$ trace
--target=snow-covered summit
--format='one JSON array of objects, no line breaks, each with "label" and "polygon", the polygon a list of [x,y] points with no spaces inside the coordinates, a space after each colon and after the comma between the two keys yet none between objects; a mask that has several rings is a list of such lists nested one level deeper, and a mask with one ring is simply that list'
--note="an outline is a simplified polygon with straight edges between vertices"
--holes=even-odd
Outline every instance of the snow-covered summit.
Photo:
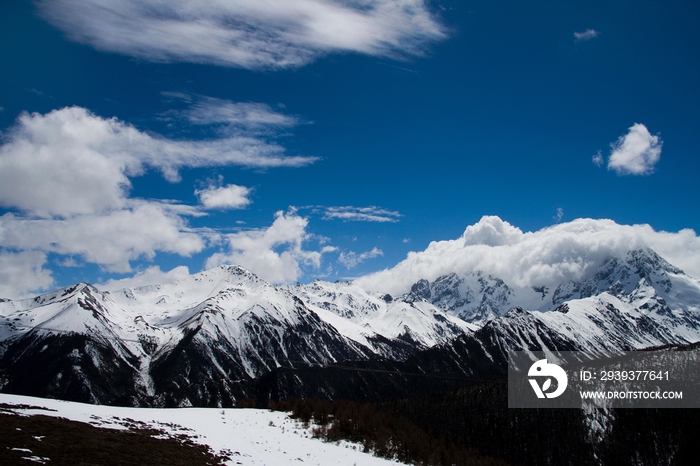
[{"label": "snow-covered summit", "polygon": [[507,313],[510,309],[519,306],[525,309],[547,312],[557,309],[561,304],[573,300],[593,297],[604,293],[608,293],[636,307],[649,306],[652,301],[676,311],[700,312],[700,281],[689,276],[680,269],[669,263],[648,247],[629,251],[620,257],[614,256],[607,257],[597,269],[593,269],[580,280],[549,281],[549,285],[523,287],[519,281],[509,283],[502,279],[480,271],[448,274],[431,281],[420,279],[411,288],[410,293],[422,297],[446,312],[479,325]]},{"label": "snow-covered summit", "polygon": [[[408,253],[407,257],[395,266],[357,279],[356,283],[366,289],[396,296],[409,292],[414,284],[423,279],[431,283],[453,274],[466,281],[476,281],[469,276],[481,273],[483,277],[491,277],[502,280],[514,294],[509,300],[511,307],[521,306],[527,309],[544,309],[551,304],[551,293],[565,282],[579,283],[593,278],[608,260],[626,261],[630,251],[654,250],[654,254],[686,272],[691,277],[700,278],[699,244],[692,230],[683,230],[677,233],[658,232],[648,225],[621,225],[611,220],[583,218],[550,226],[537,231],[525,232],[496,216],[485,216],[478,223],[468,226],[460,238],[432,242],[423,250]],[[470,289],[478,288],[480,283],[472,283]]]}]

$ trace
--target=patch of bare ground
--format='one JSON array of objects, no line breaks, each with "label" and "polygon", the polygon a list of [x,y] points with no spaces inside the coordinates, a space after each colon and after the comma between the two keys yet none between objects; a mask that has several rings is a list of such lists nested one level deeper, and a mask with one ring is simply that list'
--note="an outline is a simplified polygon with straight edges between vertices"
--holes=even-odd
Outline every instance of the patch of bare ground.
[{"label": "patch of bare ground", "polygon": [[127,430],[119,430],[96,427],[86,423],[42,415],[22,416],[9,409],[0,407],[0,465],[28,465],[37,464],[83,466],[92,465],[197,465],[218,466],[224,464],[225,457],[215,455],[207,446],[194,443],[186,435],[173,435],[160,430],[141,428],[134,428]]}]

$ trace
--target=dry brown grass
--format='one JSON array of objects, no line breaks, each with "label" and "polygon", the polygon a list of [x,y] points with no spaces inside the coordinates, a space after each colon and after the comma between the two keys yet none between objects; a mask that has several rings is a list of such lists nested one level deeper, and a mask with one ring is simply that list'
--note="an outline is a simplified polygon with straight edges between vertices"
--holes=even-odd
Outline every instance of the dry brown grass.
[{"label": "dry brown grass", "polygon": [[141,466],[160,465],[222,465],[224,458],[216,456],[207,446],[196,444],[184,436],[168,436],[168,438],[153,438],[154,434],[162,436],[165,432],[151,429],[143,429],[119,430],[96,427],[86,423],[43,415],[21,416],[9,409],[0,407],[0,465],[23,465],[42,464],[25,458],[29,457],[49,459],[45,464],[54,465],[137,465]]}]

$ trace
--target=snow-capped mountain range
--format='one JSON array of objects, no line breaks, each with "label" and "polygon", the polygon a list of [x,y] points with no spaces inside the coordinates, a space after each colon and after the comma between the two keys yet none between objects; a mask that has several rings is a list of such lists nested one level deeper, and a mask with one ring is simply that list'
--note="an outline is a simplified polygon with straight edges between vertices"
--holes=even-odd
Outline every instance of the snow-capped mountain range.
[{"label": "snow-capped mountain range", "polygon": [[[565,281],[554,287],[534,287],[526,293],[495,276],[478,271],[448,274],[432,281],[420,280],[400,296],[367,291],[352,283],[316,281],[306,285],[274,286],[239,266],[225,266],[208,270],[176,282],[108,292],[84,283],[24,300],[0,301],[0,391],[97,403],[154,406],[224,406],[236,403],[236,385],[280,367],[299,368],[351,360],[389,359],[399,361],[429,348],[477,345],[487,358],[500,357],[509,349],[533,348],[572,349],[603,352],[700,341],[700,284],[649,249],[635,249],[620,257],[609,257],[593,275],[581,281]],[[468,360],[459,364],[468,373]]]},{"label": "snow-capped mountain range", "polygon": [[628,251],[624,258],[611,257],[603,263],[594,276],[579,282],[568,280],[553,288],[546,286],[533,286],[528,289],[516,290],[499,278],[476,271],[461,275],[454,273],[442,276],[432,282],[421,280],[412,285],[411,292],[431,302],[444,311],[470,322],[484,322],[503,315],[515,306],[545,312],[552,311],[567,301],[595,296],[605,292],[622,299],[636,308],[655,297],[661,299],[670,309],[700,311],[700,300],[697,291],[698,281],[688,276],[681,270],[668,263],[650,248]]}]

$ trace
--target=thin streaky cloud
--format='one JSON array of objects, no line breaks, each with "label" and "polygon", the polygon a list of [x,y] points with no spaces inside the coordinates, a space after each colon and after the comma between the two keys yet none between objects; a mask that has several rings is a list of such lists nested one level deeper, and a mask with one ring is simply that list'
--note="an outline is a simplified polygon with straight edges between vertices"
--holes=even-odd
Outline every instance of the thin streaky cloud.
[{"label": "thin streaky cloud", "polygon": [[327,220],[334,219],[339,219],[347,221],[384,222],[398,222],[403,215],[396,211],[392,211],[375,206],[362,207],[348,206],[335,206],[331,207],[325,207],[323,213],[323,219]]},{"label": "thin streaky cloud", "polygon": [[421,55],[428,44],[446,38],[445,29],[429,10],[424,0],[374,0],[370,2],[331,0],[240,0],[233,2],[199,2],[195,0],[173,0],[166,2],[155,0],[45,0],[37,2],[39,14],[50,23],[62,30],[70,40],[90,45],[99,50],[119,53],[155,62],[190,62],[251,69],[276,69],[301,66],[329,53],[355,52],[375,56],[400,57]]},{"label": "thin streaky cloud", "polygon": [[559,207],[560,208],[557,208],[555,216],[553,217],[558,223],[562,220],[564,215],[564,211],[563,208]]},{"label": "thin streaky cloud", "polygon": [[588,29],[582,32],[576,32],[575,31],[574,36],[577,41],[588,41],[599,36],[600,34],[599,32],[593,29]]},{"label": "thin streaky cloud", "polygon": [[234,102],[230,100],[200,95],[192,95],[180,92],[162,92],[161,95],[170,99],[184,101],[188,107],[183,110],[170,110],[166,115],[182,118],[194,125],[209,125],[226,126],[233,130],[246,132],[251,134],[262,131],[268,132],[283,128],[288,128],[298,125],[302,122],[300,118],[275,111],[268,104],[253,102]]}]

